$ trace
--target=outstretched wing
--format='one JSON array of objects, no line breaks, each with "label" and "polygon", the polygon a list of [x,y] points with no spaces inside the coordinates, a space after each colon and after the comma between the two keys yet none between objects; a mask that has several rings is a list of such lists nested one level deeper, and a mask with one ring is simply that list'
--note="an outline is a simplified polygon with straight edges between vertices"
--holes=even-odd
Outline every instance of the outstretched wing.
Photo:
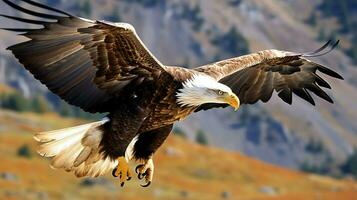
[{"label": "outstretched wing", "polygon": [[[288,104],[292,104],[292,93],[304,99],[313,105],[316,105],[309,92],[310,91],[329,102],[333,103],[333,100],[319,87],[331,88],[327,82],[316,73],[318,71],[338,79],[343,79],[339,74],[325,67],[307,59],[309,57],[314,57],[323,55],[331,51],[338,43],[338,41],[332,45],[330,41],[318,50],[307,53],[297,53],[275,50],[268,50],[222,61],[212,64],[197,68],[194,70],[205,73],[213,77],[220,82],[230,87],[238,96],[242,104],[253,104],[260,100],[266,102],[270,99],[274,90],[277,92],[279,97]],[[199,109],[208,109],[219,105],[206,105],[207,106]],[[331,45],[331,48],[325,52],[323,51]]]},{"label": "outstretched wing", "polygon": [[8,48],[23,65],[39,80],[44,84],[53,92],[58,95],[70,104],[81,107],[83,110],[91,112],[107,112],[110,108],[105,107],[110,101],[123,94],[120,92],[128,85],[137,85],[143,83],[148,80],[152,81],[164,71],[161,64],[148,50],[142,42],[131,25],[124,23],[114,23],[102,21],[93,21],[77,17],[64,12],[30,0],[19,0],[32,6],[56,13],[55,15],[36,12],[20,6],[8,0],[2,0],[7,4],[13,8],[26,14],[41,18],[41,20],[37,20],[4,15],[1,16],[29,24],[41,25],[43,27],[36,29],[10,28],[3,28],[6,30],[18,32],[24,32],[22,35],[30,39],[29,41],[14,45]]}]

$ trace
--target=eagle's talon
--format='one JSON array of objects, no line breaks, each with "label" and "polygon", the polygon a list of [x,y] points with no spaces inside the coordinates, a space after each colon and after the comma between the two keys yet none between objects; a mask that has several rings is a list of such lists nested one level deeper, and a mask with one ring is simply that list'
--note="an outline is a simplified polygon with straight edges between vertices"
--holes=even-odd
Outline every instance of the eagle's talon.
[{"label": "eagle's talon", "polygon": [[135,171],[138,175],[139,173],[139,169],[144,167],[144,165],[140,164],[142,165],[138,165],[135,169]]},{"label": "eagle's talon", "polygon": [[118,168],[116,166],[112,171],[112,176],[114,177],[118,177],[116,174]]},{"label": "eagle's talon", "polygon": [[118,166],[113,169],[112,174],[115,177],[119,177],[120,185],[122,188],[124,185],[125,181],[127,181],[131,179],[131,175],[128,164],[125,158],[126,157],[119,157],[118,160]]},{"label": "eagle's talon", "polygon": [[139,185],[143,187],[148,187],[151,183],[151,181],[148,181],[147,184],[143,185]]},{"label": "eagle's talon", "polygon": [[145,177],[145,174],[143,174],[139,173],[138,175],[138,179],[141,180]]},{"label": "eagle's talon", "polygon": [[135,171],[138,175],[138,179],[141,180],[145,178],[146,185],[140,185],[143,187],[147,187],[151,184],[153,177],[154,169],[154,165],[152,159],[148,159],[145,164],[138,165],[135,169]]}]

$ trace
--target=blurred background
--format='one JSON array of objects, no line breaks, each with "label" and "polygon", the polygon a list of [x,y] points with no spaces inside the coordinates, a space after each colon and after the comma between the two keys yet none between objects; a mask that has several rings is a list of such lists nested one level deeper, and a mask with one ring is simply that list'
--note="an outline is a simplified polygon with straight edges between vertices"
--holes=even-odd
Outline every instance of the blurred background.
[{"label": "blurred background", "polygon": [[[133,24],[143,41],[160,61],[168,65],[194,67],[215,61],[270,48],[300,52],[304,52],[316,49],[329,39],[342,39],[339,48],[327,55],[313,60],[332,68],[344,76],[345,81],[329,79],[332,89],[329,93],[335,101],[333,105],[319,99],[314,107],[295,96],[291,106],[284,103],[275,95],[269,103],[244,106],[237,112],[228,109],[217,109],[196,114],[177,124],[171,136],[154,158],[156,166],[153,185],[146,189],[141,188],[137,179],[128,182],[124,188],[120,188],[118,181],[109,176],[93,179],[88,178],[76,179],[73,174],[49,168],[49,161],[36,154],[36,143],[32,138],[33,132],[63,128],[98,119],[103,115],[90,115],[67,104],[51,93],[27,72],[5,48],[24,39],[6,31],[0,31],[0,198],[5,199],[214,199],[322,199],[352,199],[357,196],[357,123],[357,78],[357,1],[353,0],[265,0],[62,0],[41,0],[46,4],[86,18],[126,22]],[[0,27],[22,27],[26,25],[1,18]],[[0,1],[0,13],[16,16],[20,15]],[[18,0],[14,0],[19,4],[28,5]]]}]

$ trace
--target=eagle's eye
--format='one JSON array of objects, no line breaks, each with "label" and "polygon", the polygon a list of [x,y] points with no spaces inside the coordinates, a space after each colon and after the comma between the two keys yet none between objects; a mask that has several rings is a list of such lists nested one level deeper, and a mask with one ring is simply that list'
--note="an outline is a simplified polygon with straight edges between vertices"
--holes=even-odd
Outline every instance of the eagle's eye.
[{"label": "eagle's eye", "polygon": [[225,93],[223,91],[219,90],[218,93],[219,95],[223,95]]}]

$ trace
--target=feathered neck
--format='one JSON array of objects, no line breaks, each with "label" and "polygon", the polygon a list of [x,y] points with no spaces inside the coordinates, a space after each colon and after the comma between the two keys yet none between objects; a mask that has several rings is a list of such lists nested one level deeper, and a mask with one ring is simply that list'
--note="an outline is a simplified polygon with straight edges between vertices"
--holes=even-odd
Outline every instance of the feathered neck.
[{"label": "feathered neck", "polygon": [[216,80],[209,76],[199,74],[201,75],[195,75],[190,79],[186,80],[183,84],[183,88],[179,89],[176,95],[177,99],[177,103],[181,106],[197,107],[203,104],[208,103],[218,103],[216,94],[213,90],[231,91],[231,89],[225,85],[217,82]]}]

